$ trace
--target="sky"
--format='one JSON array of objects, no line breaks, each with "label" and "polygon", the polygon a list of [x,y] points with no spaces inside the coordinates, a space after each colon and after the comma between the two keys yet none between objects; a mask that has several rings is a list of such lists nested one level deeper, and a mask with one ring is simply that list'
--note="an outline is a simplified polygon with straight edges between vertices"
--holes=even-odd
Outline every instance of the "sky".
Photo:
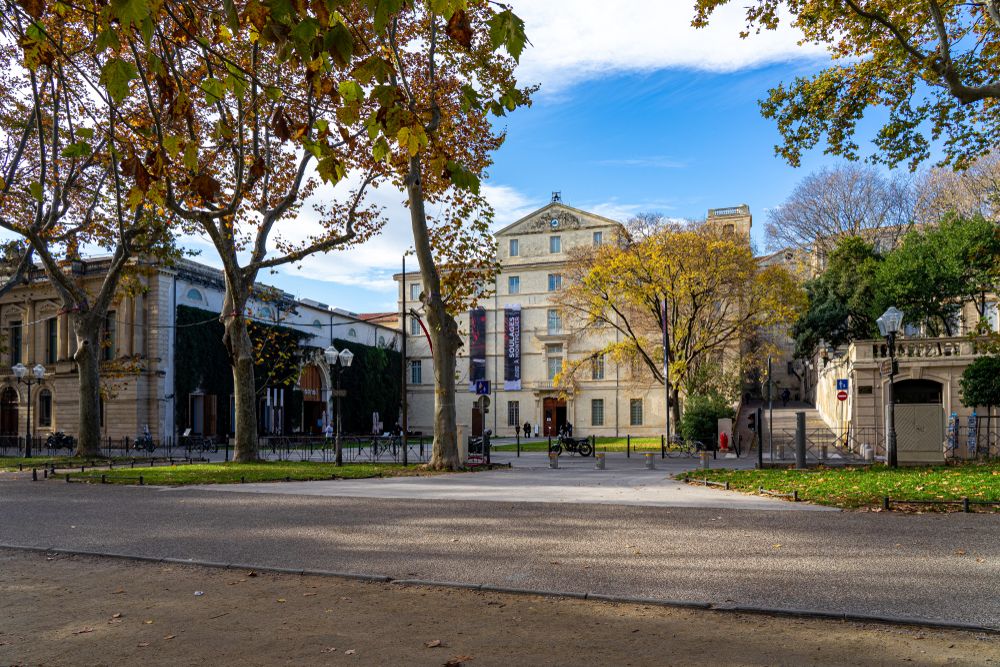
[{"label": "sky", "polygon": [[[788,27],[741,40],[742,10],[737,6],[724,8],[706,30],[690,28],[693,0],[634,0],[616,5],[605,0],[513,0],[514,11],[524,19],[531,46],[524,51],[517,74],[521,84],[540,83],[532,108],[519,109],[496,123],[508,133],[483,186],[496,215],[498,229],[549,203],[553,191],[560,191],[565,204],[621,221],[638,212],[657,212],[675,218],[703,218],[709,209],[748,204],[753,216],[752,236],[762,253],[767,210],[781,205],[804,175],[836,161],[818,150],[806,155],[800,168],[794,169],[773,154],[780,138],[774,123],[761,117],[757,100],[766,98],[768,89],[817,72],[831,63],[822,47],[796,44],[800,36]],[[392,272],[399,272],[402,254],[413,245],[408,212],[398,191],[382,187],[371,198],[384,207],[388,222],[382,235],[357,248],[320,255],[258,279],[291,293],[359,313],[389,311],[397,308]],[[189,237],[187,247],[204,250],[199,260],[217,266],[210,243]],[[339,194],[348,185],[342,182],[334,191],[319,189],[317,199]]]}]

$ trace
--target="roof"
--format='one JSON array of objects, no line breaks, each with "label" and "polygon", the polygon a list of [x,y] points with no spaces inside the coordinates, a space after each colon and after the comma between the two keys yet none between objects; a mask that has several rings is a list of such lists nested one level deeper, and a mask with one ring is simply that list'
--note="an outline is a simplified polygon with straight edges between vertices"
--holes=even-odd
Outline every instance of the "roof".
[{"label": "roof", "polygon": [[377,321],[391,319],[399,317],[399,313],[395,312],[382,312],[380,313],[363,313],[358,315],[358,319],[365,322],[375,322]]},{"label": "roof", "polygon": [[569,206],[560,202],[551,202],[545,206],[527,215],[505,227],[495,232],[493,236],[498,237],[505,234],[521,224],[551,209],[556,208],[583,215],[598,221],[613,225],[621,226],[620,222],[586,211]]}]

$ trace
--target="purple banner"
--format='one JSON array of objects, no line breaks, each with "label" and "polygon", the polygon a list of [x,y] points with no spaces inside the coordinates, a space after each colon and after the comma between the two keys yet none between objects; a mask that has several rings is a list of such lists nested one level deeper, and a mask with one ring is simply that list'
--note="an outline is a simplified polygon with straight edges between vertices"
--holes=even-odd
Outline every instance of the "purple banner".
[{"label": "purple banner", "polygon": [[521,390],[521,304],[505,305],[504,316],[504,390]]}]

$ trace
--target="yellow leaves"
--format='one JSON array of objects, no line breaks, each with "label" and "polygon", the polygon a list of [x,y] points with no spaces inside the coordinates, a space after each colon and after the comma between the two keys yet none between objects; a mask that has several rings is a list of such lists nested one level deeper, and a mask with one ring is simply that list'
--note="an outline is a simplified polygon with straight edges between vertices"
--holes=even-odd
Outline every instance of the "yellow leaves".
[{"label": "yellow leaves", "polygon": [[419,150],[421,146],[427,146],[429,142],[423,127],[418,125],[399,128],[397,135],[397,141],[401,148],[408,151],[411,156],[415,156]]}]

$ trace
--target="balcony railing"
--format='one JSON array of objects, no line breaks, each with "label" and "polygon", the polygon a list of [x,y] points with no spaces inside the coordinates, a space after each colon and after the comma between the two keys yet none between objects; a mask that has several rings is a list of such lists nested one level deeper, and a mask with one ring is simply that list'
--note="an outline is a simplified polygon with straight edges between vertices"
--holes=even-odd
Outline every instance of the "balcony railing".
[{"label": "balcony railing", "polygon": [[[904,360],[910,358],[977,357],[982,353],[977,351],[973,343],[964,337],[940,337],[938,338],[918,338],[897,340],[896,345],[895,355],[898,360]],[[877,360],[888,358],[888,344],[883,340],[864,340],[855,342],[853,353],[854,361]]]}]

